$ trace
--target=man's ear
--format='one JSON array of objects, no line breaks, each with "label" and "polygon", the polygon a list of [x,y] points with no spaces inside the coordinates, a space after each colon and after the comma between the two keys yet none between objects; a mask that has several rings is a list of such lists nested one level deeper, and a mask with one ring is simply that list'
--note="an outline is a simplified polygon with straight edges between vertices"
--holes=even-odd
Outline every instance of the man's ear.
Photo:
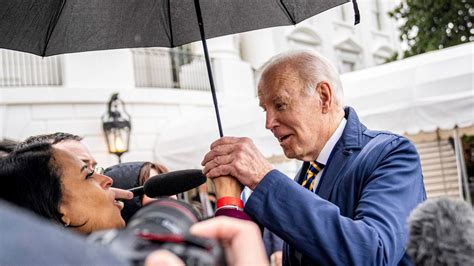
[{"label": "man's ear", "polygon": [[324,81],[323,81],[319,83],[319,86],[317,86],[317,92],[319,95],[321,101],[321,105],[322,111],[324,114],[328,113],[330,108],[332,105],[332,98],[333,96],[332,87],[328,82]]}]

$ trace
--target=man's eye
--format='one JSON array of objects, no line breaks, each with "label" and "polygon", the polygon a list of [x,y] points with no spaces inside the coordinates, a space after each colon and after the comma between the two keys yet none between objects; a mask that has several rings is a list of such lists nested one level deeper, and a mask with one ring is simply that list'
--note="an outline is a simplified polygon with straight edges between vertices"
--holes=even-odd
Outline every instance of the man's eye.
[{"label": "man's eye", "polygon": [[85,178],[88,179],[92,177],[95,171],[93,170],[91,170],[86,176]]},{"label": "man's eye", "polygon": [[277,103],[275,106],[276,110],[281,111],[283,111],[285,109],[286,105],[282,103]]}]

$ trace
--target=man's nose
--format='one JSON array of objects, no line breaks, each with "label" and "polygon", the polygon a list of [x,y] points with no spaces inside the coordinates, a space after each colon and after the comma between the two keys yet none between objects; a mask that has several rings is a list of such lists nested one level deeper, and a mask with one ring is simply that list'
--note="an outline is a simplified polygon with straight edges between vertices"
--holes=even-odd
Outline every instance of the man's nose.
[{"label": "man's nose", "polygon": [[266,117],[265,128],[271,130],[277,125],[277,124],[274,113],[271,111],[267,111],[266,113]]}]

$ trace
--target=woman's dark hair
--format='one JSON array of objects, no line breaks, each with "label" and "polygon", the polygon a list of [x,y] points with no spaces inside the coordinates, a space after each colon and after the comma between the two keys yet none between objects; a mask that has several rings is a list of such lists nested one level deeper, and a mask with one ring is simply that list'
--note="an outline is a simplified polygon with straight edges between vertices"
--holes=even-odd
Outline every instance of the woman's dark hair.
[{"label": "woman's dark hair", "polygon": [[149,178],[151,169],[155,169],[156,170],[158,174],[168,173],[169,171],[169,169],[165,166],[161,164],[157,163],[145,162],[141,167],[138,179],[138,185],[143,186],[146,181]]},{"label": "woman's dark hair", "polygon": [[5,157],[15,149],[18,143],[18,142],[12,140],[6,139],[2,140],[0,140],[0,158],[3,157]]},{"label": "woman's dark hair", "polygon": [[62,224],[61,214],[59,210],[60,204],[62,198],[61,179],[61,173],[56,165],[54,157],[54,150],[50,143],[39,143],[18,149],[0,160],[0,179],[2,183],[0,187],[0,198],[4,199],[15,204],[30,210],[45,218],[55,221]]}]

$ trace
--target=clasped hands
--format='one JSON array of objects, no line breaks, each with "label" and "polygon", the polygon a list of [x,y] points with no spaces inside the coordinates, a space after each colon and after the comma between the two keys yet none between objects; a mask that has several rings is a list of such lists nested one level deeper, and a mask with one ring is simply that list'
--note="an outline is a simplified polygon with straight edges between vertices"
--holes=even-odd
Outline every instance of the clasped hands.
[{"label": "clasped hands", "polygon": [[273,167],[264,157],[257,148],[251,139],[244,137],[222,137],[211,144],[210,150],[205,156],[201,164],[204,166],[203,171],[207,178],[212,179],[215,183],[221,177],[231,176],[237,180],[243,185],[249,187],[253,191],[267,173],[273,169]]}]

